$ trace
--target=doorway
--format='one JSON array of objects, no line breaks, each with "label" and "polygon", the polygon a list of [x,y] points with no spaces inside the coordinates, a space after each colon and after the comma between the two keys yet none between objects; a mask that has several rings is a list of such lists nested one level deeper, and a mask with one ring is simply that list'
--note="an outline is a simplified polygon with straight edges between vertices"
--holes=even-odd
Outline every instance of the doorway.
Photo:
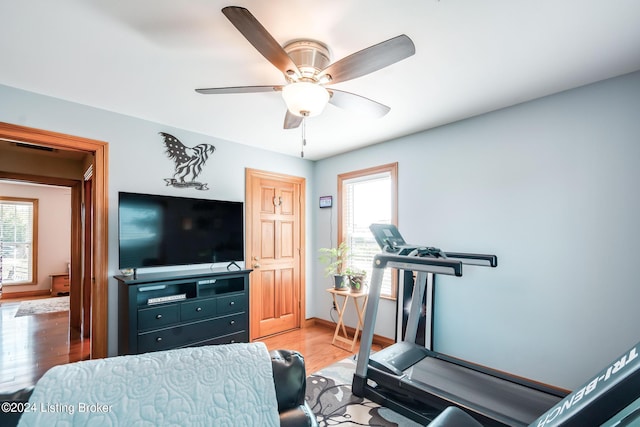
[{"label": "doorway", "polygon": [[[91,198],[93,208],[90,213],[93,226],[92,239],[84,240],[79,237],[72,239],[71,270],[71,294],[82,285],[83,267],[82,260],[83,244],[90,246],[91,261],[93,265],[89,281],[92,285],[90,303],[91,310],[89,315],[91,343],[91,359],[107,357],[108,347],[108,282],[107,278],[108,258],[108,194],[107,190],[108,144],[104,142],[32,128],[0,122],[0,140],[29,144],[61,150],[85,153],[92,156],[91,168],[92,172]],[[13,172],[0,172],[0,178],[19,179],[24,181],[42,183],[42,177],[28,173]],[[80,202],[84,188],[80,180],[72,188],[72,211],[77,210],[73,216],[80,218]],[[82,236],[82,229],[80,221],[75,221],[71,231],[74,236]],[[79,297],[82,293],[77,291],[78,298],[77,305],[81,304]]]},{"label": "doorway", "polygon": [[247,169],[245,182],[246,188],[246,256],[247,268],[253,269],[250,278],[250,336],[251,340],[282,332],[300,327],[304,318],[305,296],[305,178],[296,177],[251,169]]}]

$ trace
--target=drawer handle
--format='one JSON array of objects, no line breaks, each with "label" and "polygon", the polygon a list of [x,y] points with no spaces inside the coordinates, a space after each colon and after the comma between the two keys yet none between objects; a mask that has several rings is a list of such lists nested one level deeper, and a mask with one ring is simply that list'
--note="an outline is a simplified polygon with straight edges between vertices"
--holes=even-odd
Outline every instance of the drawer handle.
[{"label": "drawer handle", "polygon": [[156,319],[162,319],[163,315],[162,317],[162,314],[157,314],[156,317]]},{"label": "drawer handle", "polygon": [[202,311],[202,308],[201,307],[197,307],[195,311],[198,312]]},{"label": "drawer handle", "polygon": [[228,323],[233,326],[235,324],[235,320],[232,320]]},{"label": "drawer handle", "polygon": [[156,343],[157,341],[158,343],[162,341],[162,337],[157,337],[156,339]]},{"label": "drawer handle", "polygon": [[229,304],[230,306],[234,306],[235,305],[235,301],[231,301]]}]

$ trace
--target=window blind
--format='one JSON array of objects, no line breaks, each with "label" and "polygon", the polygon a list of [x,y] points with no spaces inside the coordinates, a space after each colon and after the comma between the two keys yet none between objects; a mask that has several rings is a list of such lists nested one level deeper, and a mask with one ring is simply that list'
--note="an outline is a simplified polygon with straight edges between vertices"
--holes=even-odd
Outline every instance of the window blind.
[{"label": "window blind", "polygon": [[[376,242],[369,228],[372,223],[392,223],[392,182],[390,173],[384,172],[377,174],[357,177],[343,181],[344,202],[343,211],[343,224],[345,238],[350,249],[351,256],[349,262],[350,269],[363,270],[367,272],[367,282],[371,279],[373,257],[380,252],[380,248]],[[386,270],[383,278],[381,296],[392,296],[392,287],[391,272]]]}]

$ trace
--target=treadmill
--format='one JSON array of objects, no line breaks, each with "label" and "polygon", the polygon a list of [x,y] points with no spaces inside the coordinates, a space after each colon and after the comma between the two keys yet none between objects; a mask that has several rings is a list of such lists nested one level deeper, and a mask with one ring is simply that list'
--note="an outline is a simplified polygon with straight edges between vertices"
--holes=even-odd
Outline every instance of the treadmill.
[{"label": "treadmill", "polygon": [[[390,408],[422,424],[428,424],[433,418],[434,414],[450,406],[458,406],[485,426],[527,426],[564,398],[568,392],[439,353],[433,350],[433,310],[436,273],[462,277],[464,264],[497,268],[497,257],[492,255],[444,252],[437,248],[407,244],[393,224],[372,224],[370,228],[383,252],[374,257],[368,300],[356,369],[352,384],[352,391],[356,396],[363,397]],[[403,339],[398,334],[396,343],[371,355],[371,349],[384,268],[395,268],[411,276],[416,275]],[[416,342],[419,320],[424,311],[426,320],[424,345]]]}]

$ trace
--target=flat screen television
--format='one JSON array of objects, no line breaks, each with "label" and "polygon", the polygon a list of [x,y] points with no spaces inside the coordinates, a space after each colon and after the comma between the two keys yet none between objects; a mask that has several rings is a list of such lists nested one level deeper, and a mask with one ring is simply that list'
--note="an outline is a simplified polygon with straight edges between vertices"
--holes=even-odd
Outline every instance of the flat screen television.
[{"label": "flat screen television", "polygon": [[244,231],[243,202],[238,202],[120,192],[118,208],[119,214],[119,269],[138,268],[211,263],[220,263],[244,260]]}]

